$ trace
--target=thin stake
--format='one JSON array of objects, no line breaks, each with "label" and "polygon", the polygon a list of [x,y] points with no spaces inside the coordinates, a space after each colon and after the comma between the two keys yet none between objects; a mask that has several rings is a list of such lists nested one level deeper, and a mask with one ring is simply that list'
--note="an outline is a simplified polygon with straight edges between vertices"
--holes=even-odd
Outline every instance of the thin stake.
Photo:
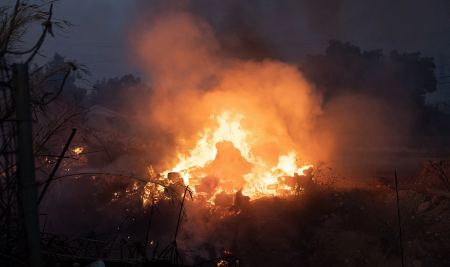
[{"label": "thin stake", "polygon": [[176,227],[176,229],[173,242],[176,244],[177,237],[179,230],[182,215],[183,207],[184,209],[184,204],[186,196],[187,191],[188,193],[189,187],[190,186],[186,186],[185,191],[183,195],[183,197],[180,208],[179,212],[178,219]]},{"label": "thin stake", "polygon": [[177,247],[177,241],[176,243],[178,233],[180,228],[181,221],[183,213],[184,203],[186,198],[186,194],[189,193],[192,199],[192,194],[190,190],[189,191],[189,186],[186,186],[185,189],[181,203],[175,232],[173,241],[162,251],[161,251],[160,255],[164,258],[168,258],[172,264],[179,264],[178,259],[182,260],[178,252]]},{"label": "thin stake", "polygon": [[55,175],[58,168],[64,157],[66,152],[76,133],[77,129],[73,128],[71,134],[62,151],[61,154],[58,159],[57,162],[48,178],[47,179],[44,187],[39,197],[38,201],[38,205],[39,205],[43,198],[49,186],[53,179],[54,175]]},{"label": "thin stake", "polygon": [[397,210],[398,221],[399,233],[399,241],[401,257],[401,266],[404,267],[404,253],[403,249],[402,232],[401,219],[400,210],[400,206],[398,188],[398,182],[397,173],[395,170],[395,186],[396,192]]}]

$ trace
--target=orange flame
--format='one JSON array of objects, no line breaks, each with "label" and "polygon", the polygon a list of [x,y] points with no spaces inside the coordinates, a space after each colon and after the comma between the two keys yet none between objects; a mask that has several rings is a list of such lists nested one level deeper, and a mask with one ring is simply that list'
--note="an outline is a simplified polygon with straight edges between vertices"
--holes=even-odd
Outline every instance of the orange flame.
[{"label": "orange flame", "polygon": [[[178,154],[178,162],[175,167],[162,173],[163,178],[172,172],[180,173],[185,185],[189,185],[195,194],[206,178],[214,175],[218,180],[211,193],[211,199],[219,193],[235,193],[241,190],[243,194],[253,199],[268,196],[275,196],[294,193],[294,185],[280,184],[279,178],[284,176],[297,177],[304,175],[304,171],[310,169],[313,165],[307,164],[299,166],[296,152],[292,151],[285,155],[280,155],[276,166],[271,166],[251,150],[258,137],[253,135],[251,131],[244,129],[241,124],[241,120],[245,119],[243,115],[224,112],[217,116],[211,116],[211,120],[216,122],[216,128],[207,128],[201,134],[194,148],[189,151],[189,155]],[[240,172],[243,179],[238,178]],[[231,152],[237,150],[238,154]],[[221,162],[222,157],[226,158]]]}]

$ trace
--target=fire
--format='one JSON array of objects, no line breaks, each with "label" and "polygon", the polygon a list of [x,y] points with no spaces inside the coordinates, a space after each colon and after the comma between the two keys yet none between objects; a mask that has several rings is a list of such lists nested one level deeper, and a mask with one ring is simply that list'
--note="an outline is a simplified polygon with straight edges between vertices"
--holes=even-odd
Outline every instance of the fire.
[{"label": "fire", "polygon": [[80,146],[76,147],[75,146],[72,150],[72,151],[75,155],[79,155],[84,152],[84,148]]},{"label": "fire", "polygon": [[327,154],[332,139],[322,131],[316,131],[316,120],[321,114],[321,97],[303,76],[296,66],[274,60],[248,61],[232,57],[227,51],[223,51],[211,28],[203,21],[189,14],[180,13],[161,16],[149,27],[140,32],[133,41],[137,61],[150,76],[154,88],[148,105],[148,116],[139,117],[139,123],[150,125],[152,129],[158,129],[158,135],[151,145],[160,152],[160,157],[154,163],[158,172],[150,174],[151,181],[159,184],[146,186],[147,203],[153,203],[152,195],[158,200],[173,191],[182,196],[184,186],[188,186],[196,199],[202,199],[213,205],[233,205],[240,197],[252,200],[269,196],[287,196],[297,194],[303,190],[303,184],[312,179],[312,162],[320,162]]},{"label": "fire", "polygon": [[194,148],[190,150],[188,155],[178,154],[178,162],[173,168],[162,173],[163,178],[173,173],[179,173],[183,180],[184,184],[190,186],[193,192],[204,195],[214,204],[214,197],[221,193],[235,194],[239,191],[252,199],[268,196],[279,196],[295,193],[297,182],[285,183],[285,176],[294,179],[300,179],[304,176],[306,171],[311,169],[312,165],[308,164],[298,165],[297,153],[292,151],[285,155],[279,155],[276,166],[271,166],[261,157],[253,152],[253,148],[258,140],[258,135],[242,126],[241,121],[247,118],[243,115],[226,111],[216,116],[211,116],[210,119],[215,127],[209,127],[202,131]]},{"label": "fire", "polygon": [[[246,141],[248,134],[241,128],[240,123],[241,116],[230,117],[229,113],[225,112],[218,117],[216,119],[218,123],[218,128],[213,131],[211,129],[207,129],[203,132],[194,149],[192,149],[189,156],[178,154],[179,162],[173,169],[167,172],[180,172],[186,185],[190,185],[191,172],[199,169],[216,158],[217,152],[217,144],[221,142],[228,141],[232,143],[234,147],[238,149],[245,158],[249,159],[250,155],[248,143]],[[207,175],[205,172],[199,175]],[[215,120],[214,116],[210,117]]]}]

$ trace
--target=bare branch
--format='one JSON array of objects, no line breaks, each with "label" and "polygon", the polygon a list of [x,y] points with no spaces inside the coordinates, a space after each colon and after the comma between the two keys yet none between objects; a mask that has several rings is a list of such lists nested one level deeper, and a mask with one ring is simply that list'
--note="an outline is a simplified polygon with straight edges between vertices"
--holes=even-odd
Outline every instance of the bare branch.
[{"label": "bare branch", "polygon": [[47,33],[49,33],[53,36],[52,28],[52,24],[51,20],[53,11],[53,4],[51,4],[49,10],[49,14],[47,20],[44,25],[44,29],[42,34],[35,46],[35,50],[34,51],[27,60],[26,62],[27,64],[31,62],[35,55],[37,54],[41,47],[45,39]]},{"label": "bare branch", "polygon": [[1,51],[0,52],[0,58],[4,56],[7,50],[8,46],[10,40],[15,27],[14,28],[16,18],[19,10],[20,2],[21,1],[17,0],[15,5],[12,17],[9,24],[10,25]]}]

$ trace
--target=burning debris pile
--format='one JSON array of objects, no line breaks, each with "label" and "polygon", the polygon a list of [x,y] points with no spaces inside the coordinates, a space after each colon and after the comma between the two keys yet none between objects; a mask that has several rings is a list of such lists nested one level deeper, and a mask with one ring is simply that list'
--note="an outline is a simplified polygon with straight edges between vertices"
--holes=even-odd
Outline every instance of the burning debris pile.
[{"label": "burning debris pile", "polygon": [[[286,155],[279,156],[277,164],[273,166],[268,166],[264,159],[253,154],[253,146],[258,137],[251,137],[252,133],[241,128],[239,117],[232,118],[227,112],[216,119],[216,130],[206,129],[201,134],[196,145],[190,152],[190,156],[178,155],[179,161],[174,168],[156,176],[153,168],[149,168],[149,174],[152,180],[147,186],[148,190],[159,190],[154,184],[156,182],[167,185],[174,184],[189,186],[197,198],[205,200],[210,204],[219,204],[227,199],[229,195],[234,195],[238,192],[253,199],[268,196],[287,196],[300,193],[302,189],[301,184],[312,179],[312,165],[297,166],[297,155],[293,150]],[[149,202],[146,196],[155,195],[148,191],[144,199],[144,204]]]}]

